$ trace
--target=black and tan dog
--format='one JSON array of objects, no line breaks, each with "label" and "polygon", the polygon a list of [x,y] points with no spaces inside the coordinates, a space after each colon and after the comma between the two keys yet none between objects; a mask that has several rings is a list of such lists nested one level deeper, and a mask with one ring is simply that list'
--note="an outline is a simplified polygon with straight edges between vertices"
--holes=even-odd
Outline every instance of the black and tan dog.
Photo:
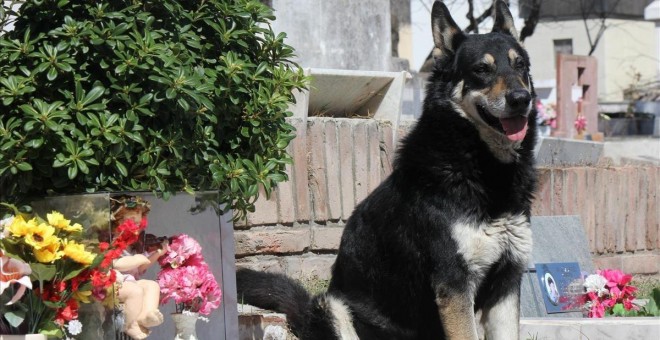
[{"label": "black and tan dog", "polygon": [[[238,270],[239,301],[286,313],[294,333],[303,339],[477,339],[477,321],[482,323],[488,340],[518,339],[520,281],[532,246],[530,227],[530,207],[535,181],[532,152],[535,139],[535,113],[532,102],[535,95],[529,72],[528,56],[518,41],[511,14],[503,2],[497,1],[493,32],[466,36],[456,25],[444,4],[435,2],[432,12],[432,26],[435,48],[436,67],[429,83],[422,116],[399,148],[392,174],[356,208],[346,225],[328,291],[313,298],[296,282],[282,275]],[[481,320],[476,320],[475,312],[481,310]]]}]

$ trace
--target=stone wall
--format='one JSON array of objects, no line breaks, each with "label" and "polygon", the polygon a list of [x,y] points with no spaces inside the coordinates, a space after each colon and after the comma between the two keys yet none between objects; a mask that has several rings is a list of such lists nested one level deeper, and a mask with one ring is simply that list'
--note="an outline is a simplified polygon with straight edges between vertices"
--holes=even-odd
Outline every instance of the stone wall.
[{"label": "stone wall", "polygon": [[[284,272],[291,276],[303,279],[315,277],[324,279],[328,277],[344,224],[355,206],[389,174],[397,140],[410,128],[403,125],[395,130],[390,123],[369,119],[349,119],[310,118],[291,121],[298,131],[298,136],[289,147],[295,164],[289,169],[290,181],[279,186],[269,200],[262,197],[258,200],[256,212],[248,216],[247,221],[236,225],[235,241],[237,265],[265,270]],[[660,212],[658,196],[660,177],[660,166],[638,166],[610,167],[539,168],[539,190],[533,206],[533,214],[537,216],[562,215],[579,215],[585,228],[596,268],[618,268],[631,273],[653,274],[660,272]]]}]

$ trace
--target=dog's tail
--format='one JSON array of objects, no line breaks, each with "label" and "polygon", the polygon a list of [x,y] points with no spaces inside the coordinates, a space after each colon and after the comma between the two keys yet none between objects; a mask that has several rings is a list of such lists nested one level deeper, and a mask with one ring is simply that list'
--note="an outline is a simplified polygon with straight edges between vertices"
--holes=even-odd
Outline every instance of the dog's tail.
[{"label": "dog's tail", "polygon": [[244,303],[261,308],[275,311],[286,315],[289,326],[293,334],[300,337],[305,325],[305,316],[309,314],[312,299],[310,294],[306,291],[304,287],[296,281],[281,274],[261,272],[243,268],[239,268],[236,273],[238,300],[239,303]]}]

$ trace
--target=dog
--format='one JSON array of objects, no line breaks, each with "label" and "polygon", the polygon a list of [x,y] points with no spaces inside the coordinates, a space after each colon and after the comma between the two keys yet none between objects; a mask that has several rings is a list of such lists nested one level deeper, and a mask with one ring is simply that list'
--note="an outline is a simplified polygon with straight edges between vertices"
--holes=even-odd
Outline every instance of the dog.
[{"label": "dog", "polygon": [[531,251],[530,209],[536,182],[533,151],[536,135],[535,93],[529,71],[528,55],[518,40],[512,16],[502,0],[495,4],[493,31],[485,34],[464,34],[455,23],[445,5],[436,0],[432,10],[435,68],[429,80],[422,115],[398,148],[392,172],[371,194],[358,205],[346,223],[327,292],[313,297],[297,282],[283,275],[243,269],[236,271],[239,301],[286,314],[293,333],[301,339],[478,339],[477,322],[481,323],[487,340],[519,339],[519,300],[521,279]]}]

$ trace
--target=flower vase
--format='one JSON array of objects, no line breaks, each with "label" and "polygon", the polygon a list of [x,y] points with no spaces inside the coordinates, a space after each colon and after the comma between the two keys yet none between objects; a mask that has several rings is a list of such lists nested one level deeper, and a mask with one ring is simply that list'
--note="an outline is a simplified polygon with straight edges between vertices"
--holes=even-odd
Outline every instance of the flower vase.
[{"label": "flower vase", "polygon": [[198,319],[198,313],[174,313],[171,315],[175,325],[175,335],[174,340],[197,340],[196,331],[196,323]]},{"label": "flower vase", "polygon": [[0,340],[47,340],[47,336],[43,334],[28,334],[24,335],[0,335]]}]

